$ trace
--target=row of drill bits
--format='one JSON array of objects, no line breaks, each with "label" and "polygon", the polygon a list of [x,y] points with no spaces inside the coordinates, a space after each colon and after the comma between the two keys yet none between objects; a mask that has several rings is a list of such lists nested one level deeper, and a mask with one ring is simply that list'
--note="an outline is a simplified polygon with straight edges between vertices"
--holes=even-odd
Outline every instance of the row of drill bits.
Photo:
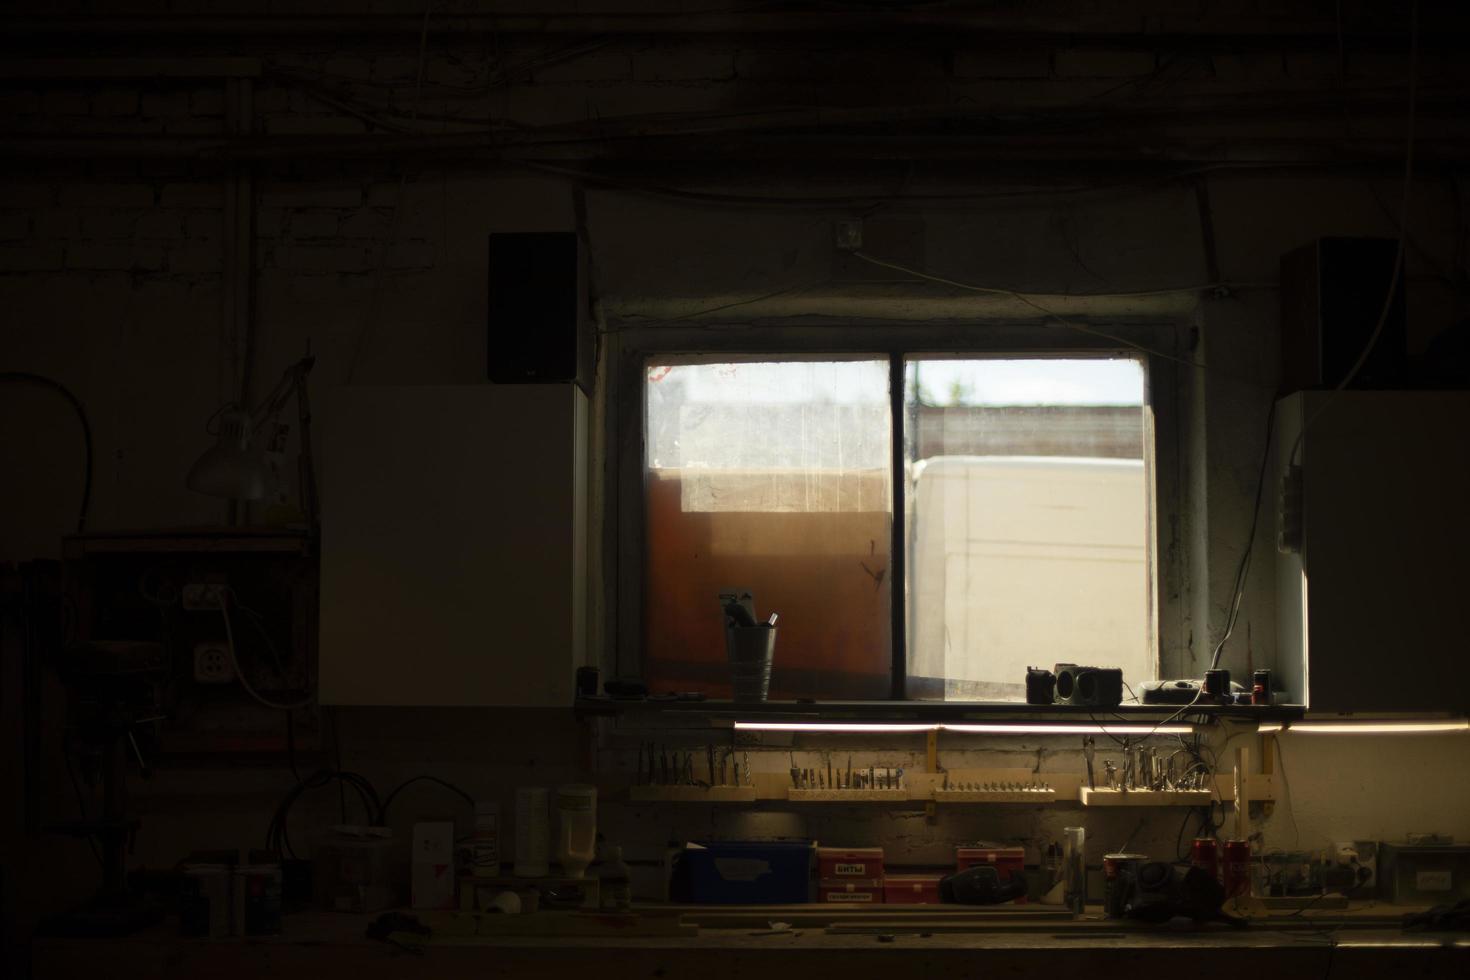
[{"label": "row of drill bits", "polygon": [[1033,792],[1044,793],[1051,792],[1052,788],[1048,783],[1035,781],[1025,782],[987,782],[957,781],[951,783],[947,771],[941,788],[946,791],[1004,793],[1018,793]]},{"label": "row of drill bits", "polygon": [[695,754],[689,750],[682,753],[654,743],[640,743],[635,783],[639,785],[662,786],[690,786],[706,788],[718,786],[753,786],[749,753],[742,753],[739,758],[733,749],[718,749],[711,745],[705,746],[705,767],[697,767]]},{"label": "row of drill bits", "polygon": [[853,771],[851,756],[848,757],[846,769],[834,768],[829,757],[824,767],[798,767],[793,753],[791,758],[790,776],[793,789],[837,790],[904,789],[904,770],[900,768],[871,766]]}]

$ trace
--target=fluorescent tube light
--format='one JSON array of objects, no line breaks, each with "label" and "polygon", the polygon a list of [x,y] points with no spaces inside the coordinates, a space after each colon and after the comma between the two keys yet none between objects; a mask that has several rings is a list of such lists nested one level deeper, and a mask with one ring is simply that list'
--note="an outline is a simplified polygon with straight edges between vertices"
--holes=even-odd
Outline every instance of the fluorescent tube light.
[{"label": "fluorescent tube light", "polygon": [[1442,721],[1413,721],[1339,722],[1292,722],[1287,730],[1292,733],[1315,734],[1397,734],[1440,733],[1470,731],[1470,720],[1461,719]]},{"label": "fluorescent tube light", "polygon": [[1050,735],[1105,734],[1130,735],[1172,735],[1193,734],[1193,725],[1181,724],[1152,725],[1145,723],[1108,725],[1073,723],[988,723],[980,724],[803,722],[764,722],[736,721],[733,726],[736,730],[805,733],[909,733],[943,731],[974,734],[1027,734]]},{"label": "fluorescent tube light", "polygon": [[1100,725],[1096,724],[1061,723],[1057,724],[1031,723],[986,723],[982,724],[945,724],[940,727],[947,731],[987,734],[1032,734],[1055,735],[1091,734],[1144,735],[1181,735],[1194,733],[1194,726],[1186,724],[1165,724],[1153,725],[1145,723]]},{"label": "fluorescent tube light", "polygon": [[930,723],[838,723],[816,722],[750,722],[736,721],[733,726],[736,730],[757,731],[830,733],[889,733],[926,732],[939,730],[942,726]]},{"label": "fluorescent tube light", "polygon": [[1278,733],[1282,731],[1284,726],[1281,723],[1273,722],[1271,723],[1259,723],[1257,729],[1258,734],[1267,734]]}]

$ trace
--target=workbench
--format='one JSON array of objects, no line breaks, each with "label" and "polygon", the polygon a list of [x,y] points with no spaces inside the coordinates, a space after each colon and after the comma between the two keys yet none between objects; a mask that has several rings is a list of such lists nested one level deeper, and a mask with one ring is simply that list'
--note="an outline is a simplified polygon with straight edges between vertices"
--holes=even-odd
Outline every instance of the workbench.
[{"label": "workbench", "polygon": [[[1470,975],[1470,934],[1407,933],[1389,924],[1402,910],[1372,915],[1345,913],[1284,917],[1241,929],[1215,924],[1184,931],[1100,919],[1100,908],[1081,921],[1022,920],[995,923],[964,932],[853,931],[836,933],[820,926],[776,934],[749,928],[699,928],[697,935],[647,936],[444,938],[418,950],[365,939],[369,916],[319,913],[286,916],[280,937],[211,940],[180,938],[173,920],[131,937],[112,939],[38,938],[33,943],[33,975],[37,980],[96,979],[102,965],[109,980],[140,978],[325,978],[432,980],[489,975],[501,978],[579,976],[611,980],[624,978],[808,980],[819,976],[929,978],[999,975],[1073,976],[1091,979],[1178,976],[1199,980],[1214,977],[1382,978],[1405,976],[1460,979]],[[770,909],[771,920],[781,919],[781,909]]]}]

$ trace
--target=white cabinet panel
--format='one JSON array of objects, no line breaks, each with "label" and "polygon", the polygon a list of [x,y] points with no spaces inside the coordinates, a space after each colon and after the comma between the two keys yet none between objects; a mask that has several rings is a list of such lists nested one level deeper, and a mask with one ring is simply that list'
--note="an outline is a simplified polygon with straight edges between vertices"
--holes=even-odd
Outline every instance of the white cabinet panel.
[{"label": "white cabinet panel", "polygon": [[1302,549],[1299,555],[1277,555],[1278,666],[1293,694],[1301,689],[1296,677],[1304,673],[1309,707],[1314,711],[1464,711],[1470,703],[1462,676],[1470,640],[1464,610],[1470,594],[1470,392],[1346,392],[1331,398],[1324,392],[1298,393],[1278,403],[1278,478],[1305,421],[1309,423],[1298,455],[1302,489]]},{"label": "white cabinet panel", "polygon": [[585,466],[587,409],[585,396],[573,385],[489,385],[343,388],[331,393],[326,406],[322,490],[320,697],[323,704],[567,706],[571,703],[575,670],[585,659]]}]

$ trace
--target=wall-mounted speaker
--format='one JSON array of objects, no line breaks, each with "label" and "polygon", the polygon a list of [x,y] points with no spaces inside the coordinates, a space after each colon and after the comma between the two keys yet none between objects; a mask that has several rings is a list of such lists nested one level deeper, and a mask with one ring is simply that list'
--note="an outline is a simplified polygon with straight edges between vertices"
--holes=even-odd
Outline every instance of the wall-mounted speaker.
[{"label": "wall-mounted speaker", "polygon": [[1338,386],[1365,350],[1387,302],[1387,312],[1383,328],[1351,386],[1363,389],[1390,389],[1404,386],[1407,356],[1404,275],[1393,278],[1398,242],[1393,239],[1326,237],[1284,255],[1280,261],[1281,303],[1281,372],[1283,392]]},{"label": "wall-mounted speaker", "polygon": [[487,380],[498,383],[541,383],[574,382],[590,390],[595,355],[590,321],[586,313],[587,287],[583,251],[575,231],[498,233],[489,235],[487,366]]}]

